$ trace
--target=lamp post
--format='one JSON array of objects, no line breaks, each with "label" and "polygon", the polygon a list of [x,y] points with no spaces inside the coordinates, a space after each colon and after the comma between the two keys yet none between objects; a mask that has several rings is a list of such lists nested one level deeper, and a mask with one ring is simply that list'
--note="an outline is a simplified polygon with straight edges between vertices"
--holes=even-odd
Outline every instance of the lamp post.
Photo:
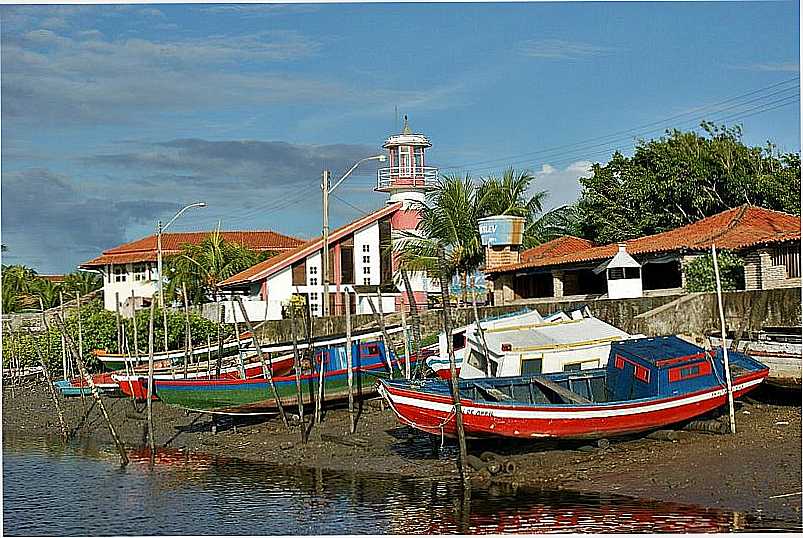
[{"label": "lamp post", "polygon": [[180,216],[189,209],[195,207],[205,207],[208,205],[204,202],[198,202],[188,205],[179,210],[167,224],[163,226],[161,220],[157,223],[157,266],[158,278],[157,283],[160,308],[162,308],[164,329],[164,341],[165,345],[164,350],[168,351],[167,318],[163,295],[162,251],[162,233]]},{"label": "lamp post", "polygon": [[322,181],[321,186],[323,197],[322,212],[323,210],[323,220],[322,235],[323,239],[322,258],[322,275],[323,286],[322,301],[323,305],[322,314],[326,317],[329,313],[329,297],[328,293],[329,283],[329,266],[328,248],[329,226],[329,196],[361,163],[371,160],[376,160],[383,163],[387,158],[384,154],[374,156],[364,158],[358,161],[345,173],[341,177],[333,186],[329,187],[330,174],[330,170],[324,170],[322,176]]}]

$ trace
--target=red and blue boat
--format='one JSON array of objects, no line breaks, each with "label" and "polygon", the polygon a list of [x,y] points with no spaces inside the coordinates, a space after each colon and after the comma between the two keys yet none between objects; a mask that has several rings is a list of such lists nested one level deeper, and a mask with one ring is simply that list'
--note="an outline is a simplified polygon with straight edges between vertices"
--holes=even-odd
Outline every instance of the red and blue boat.
[{"label": "red and blue boat", "polygon": [[[542,375],[466,380],[458,382],[464,427],[467,436],[480,437],[593,439],[643,432],[685,422],[717,409],[728,402],[721,348],[707,351],[673,336],[626,340],[612,343],[607,367]],[[378,380],[380,394],[385,398],[401,422],[432,434],[456,435],[455,408],[448,382],[440,379],[417,381]],[[765,365],[742,353],[728,352],[734,397],[739,397],[758,386],[770,372]]]},{"label": "red and blue boat", "polygon": [[[259,414],[271,414],[277,411],[276,402],[269,382],[264,378],[241,379],[214,378],[210,379],[155,379],[157,397],[165,403],[183,408],[207,413],[240,415]],[[301,375],[302,399],[303,404],[313,403],[318,395],[320,368],[323,367],[324,390],[323,404],[346,400],[348,396],[348,376],[345,344],[316,350],[312,368]],[[392,364],[396,375],[405,369],[396,358],[388,359],[388,354],[382,341],[364,341],[352,343],[353,388],[356,399],[376,394],[376,380],[390,375],[388,364]],[[272,378],[283,406],[297,406],[298,398],[295,373]]]}]

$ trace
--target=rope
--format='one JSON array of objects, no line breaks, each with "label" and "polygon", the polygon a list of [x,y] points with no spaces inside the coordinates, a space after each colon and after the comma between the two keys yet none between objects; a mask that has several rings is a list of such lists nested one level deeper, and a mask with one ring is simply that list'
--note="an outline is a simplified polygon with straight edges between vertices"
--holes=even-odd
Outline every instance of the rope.
[{"label": "rope", "polygon": [[[444,439],[445,435],[444,430],[445,425],[456,415],[456,409],[455,405],[452,405],[451,409],[442,422],[433,427],[426,426],[419,424],[414,421],[409,419],[401,414],[397,409],[392,400],[389,394],[386,398],[385,398],[389,405],[389,406],[401,421],[408,425],[426,432],[434,433],[438,430],[440,431],[441,439],[441,449],[444,445]],[[386,388],[384,392],[388,392]]]}]

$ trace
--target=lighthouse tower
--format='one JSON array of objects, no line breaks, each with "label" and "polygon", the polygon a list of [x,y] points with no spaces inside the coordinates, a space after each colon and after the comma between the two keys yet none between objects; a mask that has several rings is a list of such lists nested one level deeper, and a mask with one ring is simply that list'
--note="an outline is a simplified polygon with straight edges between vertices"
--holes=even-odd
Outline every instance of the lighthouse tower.
[{"label": "lighthouse tower", "polygon": [[[425,150],[431,146],[429,139],[422,134],[413,133],[409,126],[407,117],[405,114],[402,132],[387,138],[383,146],[388,152],[388,166],[378,170],[376,191],[390,193],[388,203],[402,202],[402,208],[391,217],[391,227],[393,231],[415,231],[421,219],[420,206],[424,201],[427,193],[436,187],[439,169],[426,165]],[[428,291],[438,291],[437,281],[430,282],[424,273],[409,273],[410,283],[418,305],[426,305]],[[407,301],[406,295],[402,292],[398,306],[406,305]],[[397,262],[394,258],[393,267],[395,273],[398,268]],[[403,285],[400,285],[400,291],[404,292]]]}]

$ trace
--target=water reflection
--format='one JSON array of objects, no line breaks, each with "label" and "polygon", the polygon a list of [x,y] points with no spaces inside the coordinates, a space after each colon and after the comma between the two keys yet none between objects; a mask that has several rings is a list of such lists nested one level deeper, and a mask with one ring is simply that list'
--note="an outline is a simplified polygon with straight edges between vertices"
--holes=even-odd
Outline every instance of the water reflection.
[{"label": "water reflection", "polygon": [[121,470],[114,450],[88,444],[64,448],[54,442],[5,442],[4,446],[4,531],[10,535],[37,535],[244,534],[392,534],[590,532],[720,532],[763,529],[800,530],[800,523],[764,520],[742,514],[673,503],[648,502],[621,496],[582,494],[493,486],[466,492],[452,481],[418,480],[330,472],[319,469],[284,468],[174,450],[160,450],[152,467],[147,449],[130,453],[131,465]]}]

